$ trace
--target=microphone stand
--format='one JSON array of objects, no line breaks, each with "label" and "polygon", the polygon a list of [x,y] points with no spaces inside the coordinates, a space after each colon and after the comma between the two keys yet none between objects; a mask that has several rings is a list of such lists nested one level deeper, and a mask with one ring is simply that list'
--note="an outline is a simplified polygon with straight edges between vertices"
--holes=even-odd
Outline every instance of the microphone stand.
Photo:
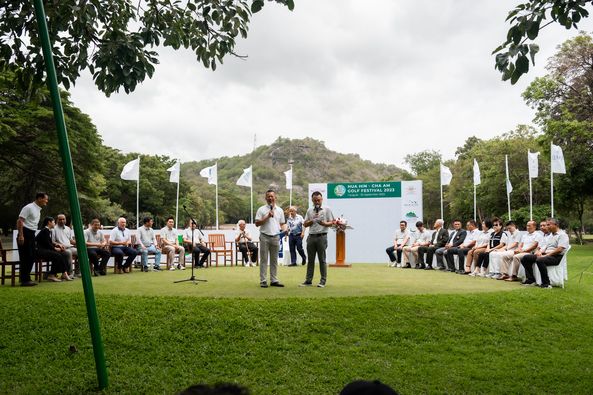
[{"label": "microphone stand", "polygon": [[[191,254],[191,277],[188,279],[174,281],[174,283],[178,283],[191,281],[195,286],[200,282],[207,282],[207,280],[201,279],[197,279],[194,274],[195,267],[194,260],[195,262],[194,247],[194,235],[195,229],[192,229],[192,234],[191,243],[192,241],[191,249],[192,247]],[[185,206],[182,207],[186,214],[190,219],[192,224],[197,228],[197,224],[191,215],[190,215]],[[202,235],[204,235],[202,231],[198,229]],[[191,230],[191,225],[190,228]]]}]

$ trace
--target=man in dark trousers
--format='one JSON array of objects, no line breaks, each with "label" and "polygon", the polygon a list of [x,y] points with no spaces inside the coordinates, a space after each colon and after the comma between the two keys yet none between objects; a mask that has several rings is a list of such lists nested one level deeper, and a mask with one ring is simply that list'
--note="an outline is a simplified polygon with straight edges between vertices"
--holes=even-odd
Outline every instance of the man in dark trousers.
[{"label": "man in dark trousers", "polygon": [[[434,231],[431,238],[431,243],[427,246],[420,246],[418,250],[420,269],[433,270],[432,264],[433,256],[435,252],[438,248],[444,247],[447,243],[449,237],[447,229],[444,228],[444,221],[441,219],[437,219],[434,224]],[[426,261],[424,257],[426,253]]]},{"label": "man in dark trousers", "polygon": [[437,261],[439,268],[445,269],[443,261],[443,256],[447,261],[447,270],[451,272],[455,272],[454,255],[457,254],[457,248],[463,243],[465,239],[467,234],[466,230],[462,229],[462,225],[460,220],[456,219],[453,222],[454,231],[450,234],[447,243],[443,248],[436,251]]},{"label": "man in dark trousers", "polygon": [[19,215],[17,222],[17,240],[20,262],[19,278],[21,286],[34,286],[38,284],[31,280],[30,273],[33,267],[35,259],[35,234],[37,230],[40,219],[40,214],[43,207],[47,205],[49,199],[47,193],[39,191],[36,195],[35,201],[23,207]]}]

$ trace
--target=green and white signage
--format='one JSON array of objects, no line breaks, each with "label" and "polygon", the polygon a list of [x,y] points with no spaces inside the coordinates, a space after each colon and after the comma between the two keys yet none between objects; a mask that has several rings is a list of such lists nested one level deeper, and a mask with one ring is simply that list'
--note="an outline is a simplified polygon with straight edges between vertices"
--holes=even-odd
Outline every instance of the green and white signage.
[{"label": "green and white signage", "polygon": [[370,198],[401,198],[401,182],[367,182],[363,183],[327,183],[328,199],[347,199]]}]

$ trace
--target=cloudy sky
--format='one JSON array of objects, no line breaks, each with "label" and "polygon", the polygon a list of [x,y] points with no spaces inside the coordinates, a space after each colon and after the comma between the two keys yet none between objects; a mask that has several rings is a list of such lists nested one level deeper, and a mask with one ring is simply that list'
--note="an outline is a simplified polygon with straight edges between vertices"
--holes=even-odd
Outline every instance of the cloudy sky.
[{"label": "cloudy sky", "polygon": [[[248,39],[239,41],[237,52],[248,55],[247,61],[229,57],[216,72],[204,69],[189,51],[160,50],[160,64],[151,80],[147,80],[131,94],[115,94],[108,98],[97,91],[88,75],[81,79],[72,91],[73,102],[91,116],[106,144],[126,152],[167,155],[187,161],[246,154],[252,150],[256,134],[257,145],[270,144],[279,136],[294,138],[312,137],[324,141],[329,148],[344,153],[357,153],[365,159],[402,166],[405,154],[431,149],[440,151],[446,159],[454,158],[455,149],[471,135],[489,138],[513,129],[517,124],[531,123],[533,111],[525,105],[520,95],[530,81],[545,72],[546,59],[554,53],[556,46],[578,33],[554,26],[543,29],[538,42],[541,48],[535,67],[514,86],[501,81],[490,52],[504,40],[508,26],[504,21],[508,12],[520,0],[447,0],[395,1],[297,0],[294,12],[270,2],[253,18]],[[593,23],[588,21],[579,27],[591,32]]]}]

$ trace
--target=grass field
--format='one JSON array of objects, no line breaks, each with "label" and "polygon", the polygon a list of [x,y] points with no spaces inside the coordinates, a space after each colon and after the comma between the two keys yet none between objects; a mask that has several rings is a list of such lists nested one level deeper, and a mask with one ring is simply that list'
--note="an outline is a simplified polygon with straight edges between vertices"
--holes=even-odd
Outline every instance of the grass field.
[{"label": "grass field", "polygon": [[[335,394],[348,382],[357,378],[380,379],[403,393],[592,393],[593,383],[593,246],[574,246],[569,256],[569,280],[565,289],[544,290],[484,279],[476,279],[445,273],[395,269],[380,265],[358,265],[350,269],[330,269],[327,289],[297,287],[304,277],[304,267],[281,268],[280,278],[287,286],[282,289],[258,287],[258,268],[216,268],[197,271],[197,277],[209,280],[196,286],[190,283],[173,284],[173,280],[189,277],[190,271],[112,275],[93,279],[108,362],[110,386],[104,393],[129,393],[172,394],[194,383],[234,382],[247,386],[253,394]],[[0,393],[21,394],[50,393],[75,394],[92,392],[97,383],[80,280],[71,283],[45,284],[30,289],[0,287],[1,334],[0,339]],[[77,354],[67,351],[72,343],[78,348]]]}]

